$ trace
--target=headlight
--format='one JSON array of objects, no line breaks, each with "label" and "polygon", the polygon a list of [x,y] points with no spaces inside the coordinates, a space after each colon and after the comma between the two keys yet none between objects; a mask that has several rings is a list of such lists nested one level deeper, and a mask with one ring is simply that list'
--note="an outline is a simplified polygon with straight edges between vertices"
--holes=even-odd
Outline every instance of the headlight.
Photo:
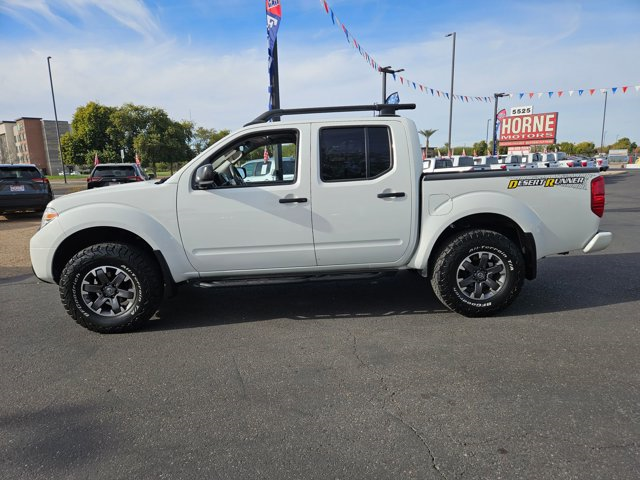
[{"label": "headlight", "polygon": [[50,207],[47,207],[44,212],[42,217],[40,229],[41,229],[53,220],[59,216],[58,212],[54,209]]}]

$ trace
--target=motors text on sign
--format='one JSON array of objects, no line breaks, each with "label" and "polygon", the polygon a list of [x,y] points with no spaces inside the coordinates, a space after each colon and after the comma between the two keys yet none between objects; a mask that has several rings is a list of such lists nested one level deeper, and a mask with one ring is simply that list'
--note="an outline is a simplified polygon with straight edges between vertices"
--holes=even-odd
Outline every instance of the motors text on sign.
[{"label": "motors text on sign", "polygon": [[555,143],[557,127],[558,112],[549,113],[526,115],[509,116],[502,119],[500,129],[500,146],[506,146],[531,145],[542,144],[550,144]]}]

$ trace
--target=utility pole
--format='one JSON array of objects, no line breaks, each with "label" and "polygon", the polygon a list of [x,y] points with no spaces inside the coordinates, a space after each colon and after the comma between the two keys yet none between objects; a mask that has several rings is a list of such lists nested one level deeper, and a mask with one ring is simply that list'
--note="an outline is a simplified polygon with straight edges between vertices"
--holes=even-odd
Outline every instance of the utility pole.
[{"label": "utility pole", "polygon": [[601,146],[601,153],[605,152],[604,151],[604,142],[605,130],[606,110],[607,104],[608,90],[605,90],[604,94],[605,94],[604,106],[603,117],[602,127]]},{"label": "utility pole", "polygon": [[452,111],[453,107],[454,87],[454,80],[455,58],[456,32],[451,32],[444,37],[448,37],[452,36],[453,40],[452,60],[451,71],[451,79],[450,98],[449,121],[448,145],[451,152],[453,155],[453,149],[451,141],[452,133]]},{"label": "utility pole", "polygon": [[494,98],[495,100],[494,105],[493,128],[493,147],[492,151],[494,156],[497,155],[497,133],[496,129],[497,121],[497,116],[498,98],[508,96],[508,93],[494,93]]},{"label": "utility pole", "polygon": [[54,110],[55,125],[56,125],[57,140],[59,152],[59,157],[62,165],[64,181],[65,185],[67,183],[66,170],[63,157],[62,156],[62,151],[61,147],[60,136],[56,105],[52,77],[50,63],[51,56],[48,56],[47,59],[51,90]]}]

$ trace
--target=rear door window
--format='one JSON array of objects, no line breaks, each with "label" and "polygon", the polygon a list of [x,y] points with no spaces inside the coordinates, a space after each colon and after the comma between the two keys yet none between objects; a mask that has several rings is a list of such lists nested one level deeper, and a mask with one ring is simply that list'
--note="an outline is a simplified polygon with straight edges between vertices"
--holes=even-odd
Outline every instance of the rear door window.
[{"label": "rear door window", "polygon": [[366,126],[368,127],[354,127],[324,128],[320,130],[320,163],[321,181],[326,182],[354,180],[364,180],[374,178],[390,170],[392,166],[391,136],[388,127]]}]

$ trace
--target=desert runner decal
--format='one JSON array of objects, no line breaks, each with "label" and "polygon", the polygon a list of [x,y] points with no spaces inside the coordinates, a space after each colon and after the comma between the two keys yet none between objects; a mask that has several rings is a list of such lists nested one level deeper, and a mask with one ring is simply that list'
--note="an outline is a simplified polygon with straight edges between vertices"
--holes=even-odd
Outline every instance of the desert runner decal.
[{"label": "desert runner decal", "polygon": [[514,189],[520,187],[545,187],[568,186],[580,186],[584,184],[586,180],[584,176],[569,176],[567,177],[532,178],[516,179],[509,180],[508,189]]}]

